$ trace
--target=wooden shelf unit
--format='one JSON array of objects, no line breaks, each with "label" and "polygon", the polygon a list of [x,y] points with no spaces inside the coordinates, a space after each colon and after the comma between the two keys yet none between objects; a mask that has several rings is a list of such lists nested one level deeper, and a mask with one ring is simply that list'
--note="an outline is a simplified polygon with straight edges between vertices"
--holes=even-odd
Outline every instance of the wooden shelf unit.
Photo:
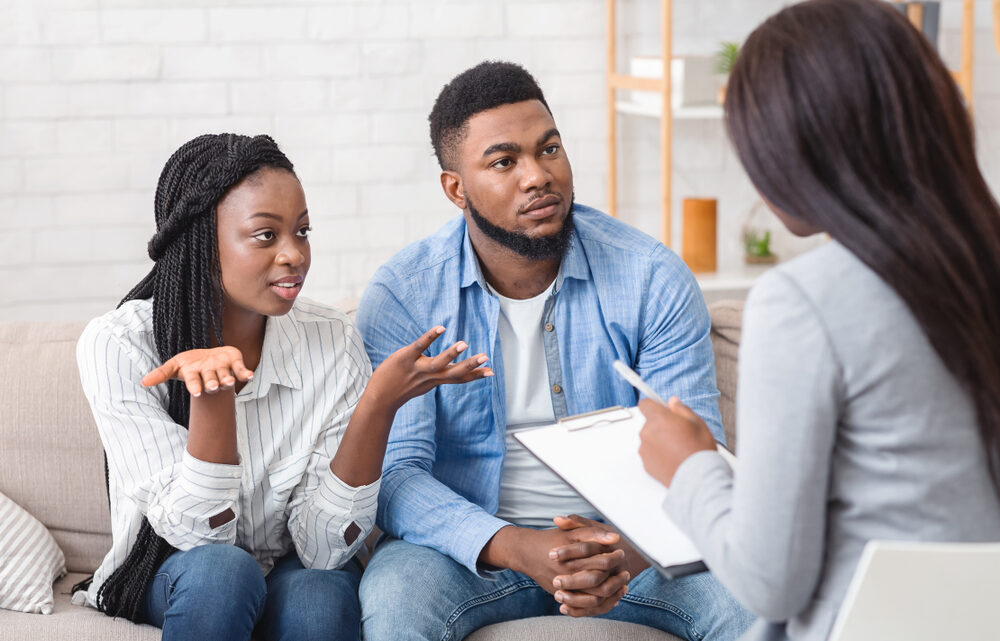
[{"label": "wooden shelf unit", "polygon": [[1000,0],[994,0],[993,4],[994,34],[995,43],[998,53],[1000,53]]},{"label": "wooden shelf unit", "polygon": [[644,78],[617,73],[616,46],[617,37],[616,0],[606,0],[607,44],[607,107],[608,129],[608,202],[609,214],[616,217],[618,212],[617,150],[617,107],[619,103],[616,92],[620,90],[647,91],[659,93],[664,107],[660,115],[661,219],[661,239],[666,246],[671,247],[672,116],[669,107],[671,103],[671,75],[670,62],[672,55],[672,0],[660,0],[661,14],[661,59],[663,71],[661,78]]},{"label": "wooden shelf unit", "polygon": [[[962,8],[960,69],[951,71],[953,78],[959,86],[965,99],[970,114],[973,114],[973,105],[974,101],[973,84],[974,45],[975,25],[975,9],[974,0],[963,0]],[[918,30],[922,29],[923,10],[917,2],[907,7],[907,15],[911,22]],[[994,0],[994,17],[998,51],[1000,49],[1000,0]],[[904,3],[910,0],[891,0],[896,3]]]},{"label": "wooden shelf unit", "polygon": [[[671,105],[672,13],[672,0],[660,0],[661,18],[661,60],[663,72],[661,78],[637,77],[617,72],[617,31],[616,0],[606,0],[607,44],[608,197],[608,210],[613,217],[618,214],[617,114],[632,114],[660,118],[661,218],[661,237],[664,244],[671,248],[672,234],[672,127],[674,118],[722,118],[722,108],[702,107],[690,107],[677,110],[652,107],[618,99],[617,92],[623,90],[656,92],[660,95],[663,107]],[[961,38],[961,66],[952,72],[966,99],[970,114],[973,109],[973,75],[974,17],[975,13],[974,0],[963,0]],[[1000,51],[1000,0],[993,0],[994,16],[994,34],[998,51]]]}]

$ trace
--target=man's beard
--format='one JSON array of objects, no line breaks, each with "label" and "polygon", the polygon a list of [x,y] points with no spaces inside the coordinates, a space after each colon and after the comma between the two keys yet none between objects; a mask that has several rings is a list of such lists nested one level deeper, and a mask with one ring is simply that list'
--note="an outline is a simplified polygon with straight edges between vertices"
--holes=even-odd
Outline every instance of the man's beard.
[{"label": "man's beard", "polygon": [[490,239],[520,255],[531,260],[541,261],[553,258],[563,258],[570,244],[570,240],[574,225],[572,209],[573,201],[571,197],[570,208],[560,230],[547,236],[533,237],[521,232],[507,230],[492,223],[482,216],[467,196],[468,207],[472,218],[479,230]]}]

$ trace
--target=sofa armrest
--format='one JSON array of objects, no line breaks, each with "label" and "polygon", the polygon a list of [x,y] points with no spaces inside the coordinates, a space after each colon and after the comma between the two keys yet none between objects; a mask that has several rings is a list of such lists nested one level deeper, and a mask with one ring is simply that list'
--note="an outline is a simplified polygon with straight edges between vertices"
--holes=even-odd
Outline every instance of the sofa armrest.
[{"label": "sofa armrest", "polygon": [[723,300],[708,306],[711,322],[711,337],[715,359],[717,386],[720,392],[719,407],[729,449],[736,450],[736,418],[735,407],[737,386],[739,345],[741,336],[742,315],[744,304],[743,300]]}]

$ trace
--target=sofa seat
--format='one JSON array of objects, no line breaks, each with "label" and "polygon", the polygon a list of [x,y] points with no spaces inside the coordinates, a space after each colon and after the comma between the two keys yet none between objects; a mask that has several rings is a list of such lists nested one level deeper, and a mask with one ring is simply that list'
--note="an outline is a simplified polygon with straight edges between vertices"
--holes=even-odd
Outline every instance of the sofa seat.
[{"label": "sofa seat", "polygon": [[158,641],[161,637],[160,630],[150,625],[136,625],[125,619],[113,619],[92,608],[72,605],[70,592],[73,585],[86,578],[87,574],[71,573],[54,584],[54,609],[51,615],[27,614],[0,609],[0,641],[22,641],[30,639],[62,639],[78,641]]},{"label": "sofa seat", "polygon": [[[28,639],[62,639],[78,641],[159,641],[161,634],[159,629],[149,625],[136,625],[124,619],[112,619],[91,608],[70,605],[70,588],[87,575],[79,573],[71,573],[54,584],[54,609],[51,615],[26,614],[0,609],[0,641],[22,641]],[[679,641],[676,637],[645,626],[599,619],[576,619],[560,616],[551,616],[526,619],[483,627],[467,637],[467,641],[536,641],[540,639],[568,639],[592,641]]]},{"label": "sofa seat", "polygon": [[562,616],[545,616],[518,620],[486,626],[466,637],[466,641],[537,641],[541,639],[555,640],[594,641],[681,641],[677,637],[643,625],[590,618],[574,618]]}]

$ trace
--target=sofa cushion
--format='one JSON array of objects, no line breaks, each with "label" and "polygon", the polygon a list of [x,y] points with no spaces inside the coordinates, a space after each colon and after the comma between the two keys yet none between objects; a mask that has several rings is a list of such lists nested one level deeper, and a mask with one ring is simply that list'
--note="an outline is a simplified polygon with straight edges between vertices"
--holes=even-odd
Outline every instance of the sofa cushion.
[{"label": "sofa cushion", "polygon": [[88,404],[81,388],[75,355],[76,342],[85,323],[40,323],[0,324],[0,370],[5,373],[4,385],[0,389],[0,458],[4,468],[0,481],[0,490],[33,515],[47,527],[65,554],[67,567],[72,572],[93,572],[111,546],[110,521],[103,467],[103,448]]},{"label": "sofa cushion", "polygon": [[53,582],[66,573],[64,556],[52,537],[41,523],[8,497],[0,493],[0,608],[35,614],[51,614],[53,607]]},{"label": "sofa cushion", "polygon": [[572,639],[578,641],[680,641],[677,637],[649,627],[631,623],[592,618],[573,618],[565,616],[549,616],[524,619],[491,625],[480,629],[467,636],[465,641],[533,641],[559,639]]},{"label": "sofa cushion", "polygon": [[32,639],[72,639],[76,641],[158,641],[161,637],[161,630],[149,625],[137,625],[125,619],[113,619],[92,608],[70,605],[70,593],[71,586],[83,579],[85,575],[71,573],[54,584],[54,608],[52,616],[41,616],[0,610],[0,641]]}]

